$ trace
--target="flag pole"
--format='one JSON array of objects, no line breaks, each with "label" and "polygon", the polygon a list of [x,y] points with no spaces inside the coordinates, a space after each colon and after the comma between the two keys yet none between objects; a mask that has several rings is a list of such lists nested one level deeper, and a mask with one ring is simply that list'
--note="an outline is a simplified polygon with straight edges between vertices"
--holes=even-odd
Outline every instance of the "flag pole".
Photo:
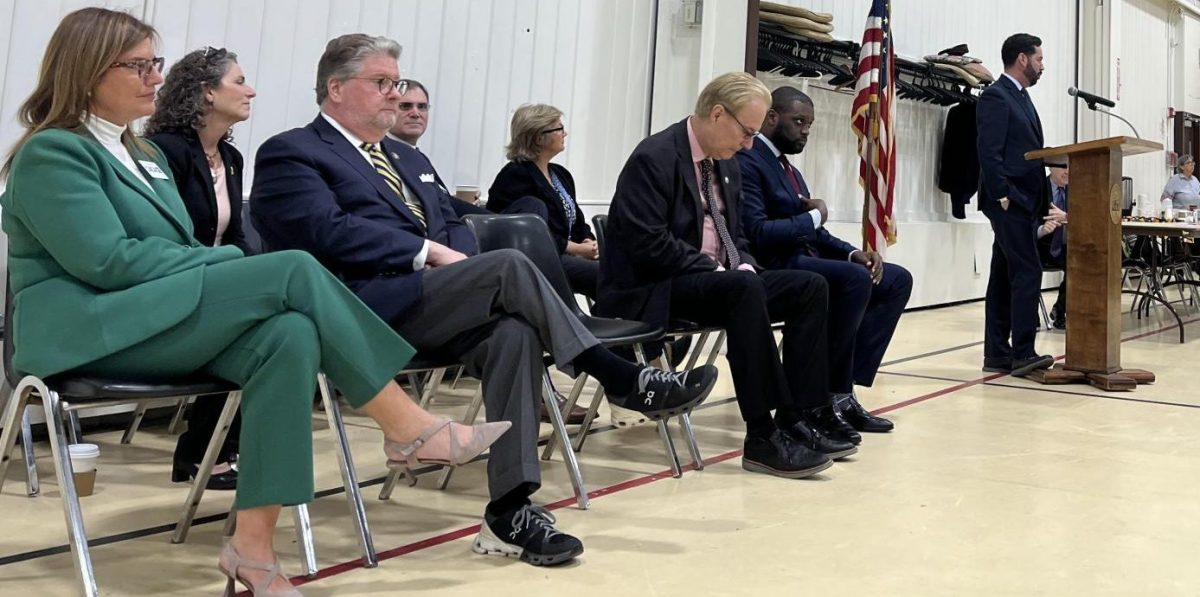
[{"label": "flag pole", "polygon": [[866,165],[866,172],[864,178],[864,193],[862,215],[862,250],[873,250],[870,243],[870,239],[872,235],[870,219],[871,195],[875,182],[876,163],[878,154],[877,148],[878,140],[879,96],[871,98],[869,103],[865,161]]}]

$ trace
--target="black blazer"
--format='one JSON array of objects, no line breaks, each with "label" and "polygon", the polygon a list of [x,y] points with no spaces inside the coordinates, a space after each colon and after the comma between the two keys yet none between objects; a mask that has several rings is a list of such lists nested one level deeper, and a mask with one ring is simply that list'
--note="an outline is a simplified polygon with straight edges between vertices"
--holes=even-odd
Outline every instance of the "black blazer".
[{"label": "black blazer", "polygon": [[[593,311],[598,315],[640,320],[659,325],[668,323],[671,281],[675,277],[687,274],[716,271],[718,264],[701,252],[703,229],[703,209],[692,160],[685,119],[641,141],[630,156],[619,176],[610,209],[604,244],[601,248],[599,295]],[[741,225],[742,181],[738,163],[735,159],[715,161],[715,181],[721,188],[727,226],[743,262],[758,267],[758,263],[751,254]]]},{"label": "black blazer", "polygon": [[281,133],[264,142],[256,155],[256,173],[251,196],[251,215],[262,238],[271,250],[298,249],[311,253],[383,319],[392,323],[421,300],[423,270],[414,270],[414,260],[429,239],[471,256],[478,252],[473,234],[457,217],[433,176],[424,176],[427,161],[419,152],[403,143],[386,138],[382,142],[383,151],[407,187],[422,205],[426,220],[425,230],[403,199],[396,194],[354,146],[320,114],[310,125]]},{"label": "black blazer", "polygon": [[1045,198],[1043,194],[1045,173],[1042,160],[1025,160],[1024,153],[1044,147],[1044,140],[1040,120],[1032,102],[1022,95],[1016,84],[1006,76],[1001,76],[982,93],[976,107],[977,127],[977,147],[980,165],[979,208],[985,212],[1001,209],[997,200],[1006,197],[1010,200],[1010,212],[1015,205],[1025,215],[1031,218],[1038,213]]},{"label": "black blazer", "polygon": [[579,206],[573,178],[567,169],[559,164],[550,163],[550,171],[559,178],[566,190],[576,202],[575,226],[568,230],[568,221],[561,198],[534,162],[526,160],[514,160],[506,164],[498,174],[488,191],[487,209],[499,214],[514,202],[527,196],[538,197],[547,207],[549,216],[548,227],[560,253],[565,252],[568,240],[578,243],[595,238]]},{"label": "black blazer", "polygon": [[[194,225],[194,234],[197,240],[207,246],[213,246],[215,241],[217,218],[216,198],[213,180],[203,148],[195,131],[163,132],[147,137],[161,149],[172,172],[176,185]],[[242,215],[243,198],[242,189],[243,157],[233,145],[223,140],[217,146],[225,168],[225,176],[230,205],[230,220],[221,239],[221,244],[238,246],[247,256],[255,253],[247,242],[243,228]]]}]

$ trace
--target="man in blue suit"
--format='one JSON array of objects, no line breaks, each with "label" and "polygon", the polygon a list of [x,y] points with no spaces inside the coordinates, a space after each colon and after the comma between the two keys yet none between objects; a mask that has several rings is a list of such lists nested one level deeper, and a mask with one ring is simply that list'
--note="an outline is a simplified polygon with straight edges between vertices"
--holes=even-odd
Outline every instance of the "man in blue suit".
[{"label": "man in blue suit", "polygon": [[1042,160],[1025,160],[1024,153],[1044,147],[1044,139],[1040,119],[1027,91],[1041,77],[1043,57],[1040,38],[1021,33],[1010,36],[1002,45],[1002,56],[1005,72],[981,94],[977,107],[977,143],[981,172],[978,200],[980,209],[990,221],[995,237],[985,304],[985,341],[983,370],[1023,376],[1053,364],[1053,356],[1037,354],[1033,345],[1039,320],[1037,313],[1042,271],[1036,241],[1044,197],[1044,173]]},{"label": "man in blue suit", "polygon": [[781,87],[772,92],[772,106],[751,148],[737,152],[743,183],[743,225],[753,254],[763,266],[775,269],[797,269],[821,274],[829,285],[829,389],[844,418],[858,431],[887,432],[894,428],[891,421],[872,415],[861,406],[853,392],[853,385],[871,386],[911,292],[912,276],[905,268],[885,262],[877,252],[860,250],[832,235],[823,226],[828,216],[823,200],[811,199],[806,180],[786,157],[803,152],[816,115],[811,97],[792,87]]},{"label": "man in blue suit", "polygon": [[458,220],[434,181],[415,176],[424,160],[414,149],[384,137],[395,122],[403,90],[398,70],[399,44],[387,38],[352,33],[330,41],[317,68],[317,102],[322,112],[307,126],[275,135],[260,147],[251,201],[252,216],[268,248],[308,250],[419,351],[459,358],[469,374],[482,380],[487,420],[508,420],[513,427],[492,446],[488,463],[490,501],[474,551],[516,557],[536,565],[561,564],[583,553],[581,541],[553,528],[554,519],[528,499],[540,486],[537,405],[540,401],[543,354],[549,351],[560,370],[592,374],[622,406],[654,415],[701,402],[717,379],[715,367],[700,368],[687,376],[634,365],[605,350],[560,299],[531,261],[515,250],[479,253],[471,231]]},{"label": "man in blue suit", "polygon": [[429,114],[431,107],[428,89],[420,82],[413,79],[405,79],[401,82],[407,86],[406,92],[402,94],[399,104],[399,114],[395,124],[387,134],[388,138],[399,141],[415,150],[423,160],[422,168],[416,170],[424,183],[431,177],[436,183],[439,190],[446,198],[456,215],[461,218],[466,215],[485,215],[491,212],[472,203],[459,199],[451,193],[427,156],[417,146],[418,141],[425,134],[428,124]]}]

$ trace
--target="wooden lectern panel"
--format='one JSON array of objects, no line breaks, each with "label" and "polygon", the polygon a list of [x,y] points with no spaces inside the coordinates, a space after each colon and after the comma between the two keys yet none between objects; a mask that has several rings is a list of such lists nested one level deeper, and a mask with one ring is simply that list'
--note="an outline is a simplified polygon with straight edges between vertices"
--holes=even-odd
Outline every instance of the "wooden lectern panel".
[{"label": "wooden lectern panel", "polygon": [[1122,369],[1120,359],[1121,305],[1121,253],[1122,157],[1163,149],[1160,144],[1130,137],[1113,137],[1065,146],[1026,152],[1026,159],[1068,158],[1070,167],[1069,222],[1067,229],[1067,345],[1064,369],[1106,378]]}]

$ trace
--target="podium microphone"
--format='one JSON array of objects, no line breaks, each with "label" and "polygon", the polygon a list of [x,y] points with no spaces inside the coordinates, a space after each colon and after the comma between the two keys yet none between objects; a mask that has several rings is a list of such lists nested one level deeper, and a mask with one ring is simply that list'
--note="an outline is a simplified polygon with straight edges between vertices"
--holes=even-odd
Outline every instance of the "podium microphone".
[{"label": "podium microphone", "polygon": [[1133,131],[1136,138],[1141,139],[1140,135],[1135,127],[1126,119],[1121,116],[1110,111],[1098,108],[1096,104],[1100,104],[1112,108],[1116,106],[1115,102],[1106,98],[1080,90],[1073,86],[1070,86],[1067,91],[1068,95],[1085,101],[1089,109],[1102,113],[1120,120],[1129,126]]}]

